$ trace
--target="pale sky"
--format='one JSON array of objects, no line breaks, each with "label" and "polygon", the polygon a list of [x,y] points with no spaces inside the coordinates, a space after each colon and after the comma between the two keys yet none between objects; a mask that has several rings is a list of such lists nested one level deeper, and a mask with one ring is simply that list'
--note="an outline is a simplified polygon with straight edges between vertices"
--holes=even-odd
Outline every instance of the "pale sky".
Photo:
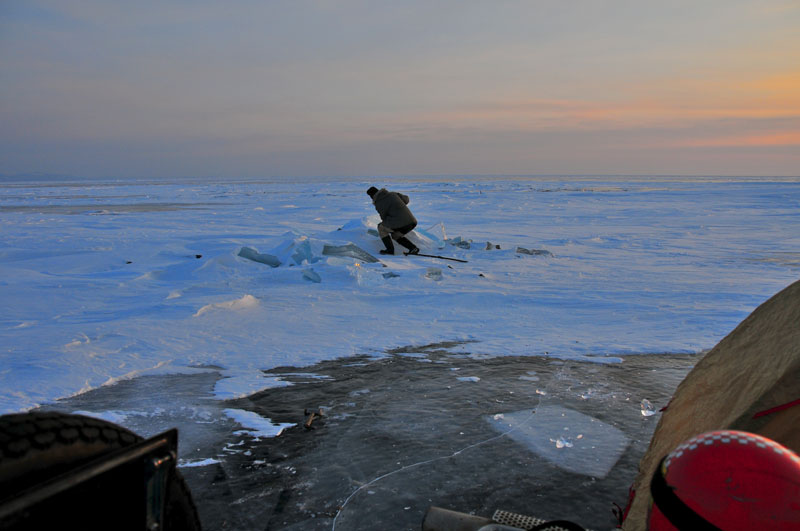
[{"label": "pale sky", "polygon": [[486,1],[182,0],[0,0],[0,174],[39,172],[91,177],[252,177],[492,174],[800,175],[800,1],[796,0],[574,0]]}]

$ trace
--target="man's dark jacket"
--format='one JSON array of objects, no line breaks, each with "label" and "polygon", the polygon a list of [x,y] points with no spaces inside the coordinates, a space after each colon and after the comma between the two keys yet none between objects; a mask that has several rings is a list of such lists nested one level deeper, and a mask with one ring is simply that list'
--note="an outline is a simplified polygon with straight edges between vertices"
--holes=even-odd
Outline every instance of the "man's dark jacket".
[{"label": "man's dark jacket", "polygon": [[412,225],[416,226],[417,221],[410,209],[406,206],[409,202],[409,197],[403,194],[396,192],[391,192],[382,187],[373,197],[373,203],[385,226],[392,229],[398,229]]}]

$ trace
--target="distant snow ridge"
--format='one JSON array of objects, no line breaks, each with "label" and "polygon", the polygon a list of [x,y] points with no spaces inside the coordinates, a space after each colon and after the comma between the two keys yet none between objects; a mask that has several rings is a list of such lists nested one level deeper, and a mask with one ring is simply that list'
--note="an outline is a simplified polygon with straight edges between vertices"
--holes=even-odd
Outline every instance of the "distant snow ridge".
[{"label": "distant snow ridge", "polygon": [[249,309],[257,307],[259,304],[259,300],[255,297],[249,294],[248,294],[239,299],[217,303],[208,304],[199,309],[193,316],[198,317],[208,312],[216,310],[225,310],[236,311]]}]

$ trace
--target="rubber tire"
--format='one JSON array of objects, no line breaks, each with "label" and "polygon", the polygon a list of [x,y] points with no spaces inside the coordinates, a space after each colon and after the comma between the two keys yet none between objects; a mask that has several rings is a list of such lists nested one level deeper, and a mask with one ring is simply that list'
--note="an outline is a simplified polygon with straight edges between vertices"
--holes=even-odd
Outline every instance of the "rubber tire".
[{"label": "rubber tire", "polygon": [[[85,416],[53,412],[33,412],[0,416],[0,499],[4,499],[38,483],[66,472],[104,454],[134,444],[144,439],[126,428],[106,421]],[[174,468],[174,472],[168,480],[165,514],[165,529],[199,531],[201,527],[196,508],[187,485],[178,470]]]}]

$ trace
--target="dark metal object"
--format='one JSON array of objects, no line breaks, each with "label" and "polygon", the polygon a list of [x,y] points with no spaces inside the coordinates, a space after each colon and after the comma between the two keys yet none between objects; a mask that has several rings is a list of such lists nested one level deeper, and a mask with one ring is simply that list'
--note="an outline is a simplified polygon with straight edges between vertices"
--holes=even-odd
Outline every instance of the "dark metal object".
[{"label": "dark metal object", "polygon": [[422,531],[527,531],[531,530],[562,531],[570,531],[574,530],[589,531],[572,522],[559,520],[547,521],[539,518],[512,513],[507,511],[497,510],[491,518],[477,516],[441,508],[432,505],[426,513],[422,525]]}]

